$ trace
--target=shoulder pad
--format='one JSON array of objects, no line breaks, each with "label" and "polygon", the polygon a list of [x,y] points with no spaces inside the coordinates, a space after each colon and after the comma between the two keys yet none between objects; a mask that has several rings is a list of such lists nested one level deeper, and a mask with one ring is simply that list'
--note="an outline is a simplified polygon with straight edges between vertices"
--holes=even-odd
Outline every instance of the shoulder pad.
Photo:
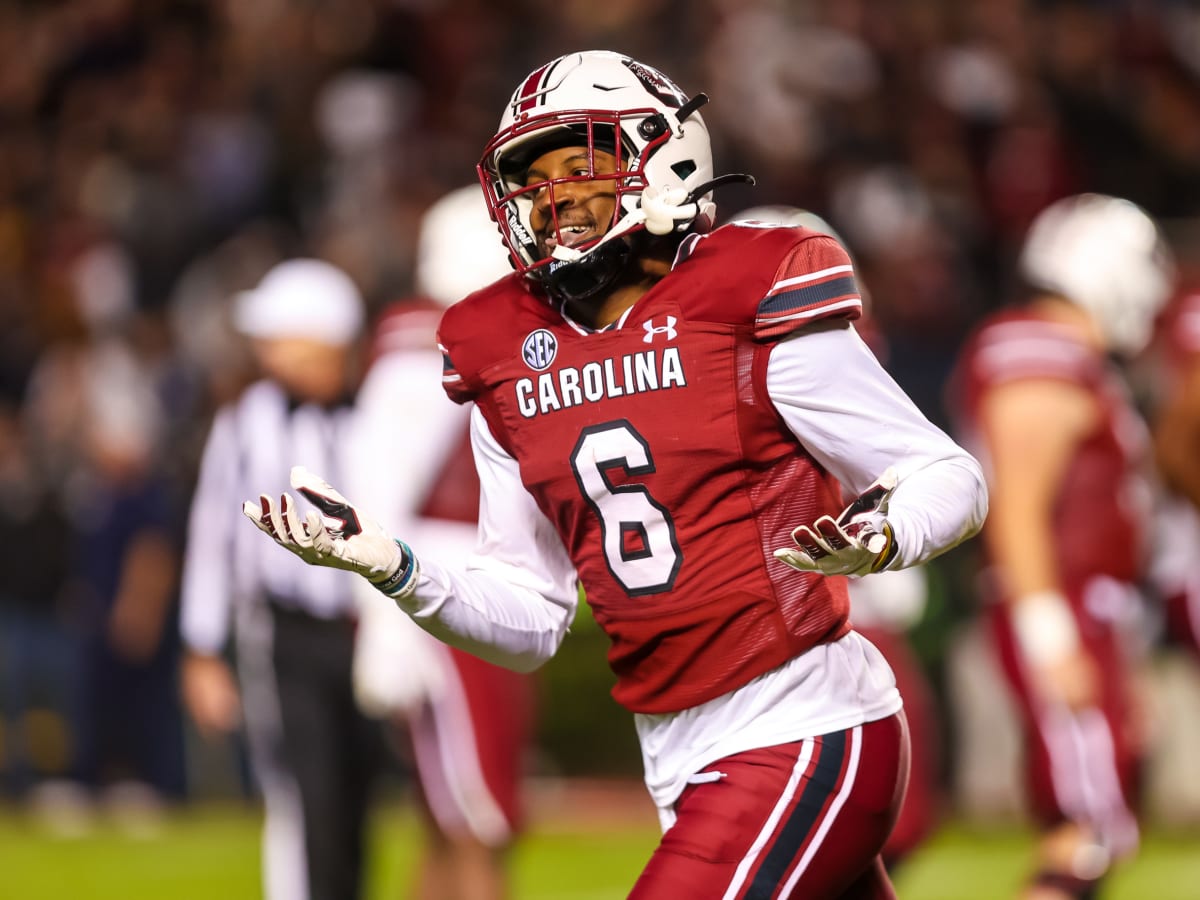
[{"label": "shoulder pad", "polygon": [[736,222],[723,226],[710,234],[684,243],[677,265],[687,262],[687,269],[704,282],[705,290],[697,292],[697,313],[747,324],[758,339],[776,339],[825,318],[859,318],[863,308],[850,257],[834,237],[801,227]]},{"label": "shoulder pad", "polygon": [[518,347],[525,334],[550,322],[552,310],[545,300],[531,293],[520,276],[515,273],[467,296],[444,311],[437,335],[437,344],[443,355],[443,387],[453,401],[463,403],[475,399],[481,386],[478,374],[514,347]]}]

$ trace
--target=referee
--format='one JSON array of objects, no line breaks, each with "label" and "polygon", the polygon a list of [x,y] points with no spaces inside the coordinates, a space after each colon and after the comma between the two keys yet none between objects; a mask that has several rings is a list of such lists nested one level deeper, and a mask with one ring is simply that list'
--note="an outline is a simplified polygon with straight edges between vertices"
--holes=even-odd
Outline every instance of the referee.
[{"label": "referee", "polygon": [[[359,343],[365,320],[364,302],[350,278],[339,269],[316,259],[291,259],[270,270],[256,288],[235,298],[234,325],[249,338],[263,377],[245,389],[238,400],[218,410],[205,448],[191,509],[182,584],[183,688],[185,702],[201,734],[209,738],[244,726],[266,811],[262,849],[264,893],[268,900],[352,900],[360,895],[369,789],[382,746],[377,727],[356,708],[352,680],[355,623],[352,573],[313,568],[286,556],[241,521],[241,500],[265,488],[276,495],[289,489],[289,470],[297,462],[347,481]],[[237,678],[224,660],[231,643],[236,660]]]}]

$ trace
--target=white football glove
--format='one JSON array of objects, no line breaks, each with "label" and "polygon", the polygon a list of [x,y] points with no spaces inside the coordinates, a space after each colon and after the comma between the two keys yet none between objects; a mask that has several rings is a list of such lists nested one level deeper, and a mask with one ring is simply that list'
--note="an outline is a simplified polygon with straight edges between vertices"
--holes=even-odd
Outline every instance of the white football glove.
[{"label": "white football glove", "polygon": [[890,466],[871,486],[842,511],[836,520],[828,515],[820,517],[811,525],[800,525],[791,534],[797,548],[782,548],[774,551],[774,556],[790,566],[801,571],[816,571],[826,575],[846,575],[859,576],[882,570],[893,560],[896,550],[892,529],[886,518],[889,500],[897,484],[895,469]]},{"label": "white football glove", "polygon": [[298,556],[307,563],[353,571],[363,576],[385,594],[397,598],[410,594],[415,588],[418,569],[415,558],[408,546],[391,537],[377,522],[365,516],[328,483],[302,466],[292,467],[290,481],[292,486],[318,509],[308,511],[302,522],[295,502],[289,494],[281,495],[277,509],[269,497],[260,494],[258,503],[247,501],[243,504],[243,513],[280,545]]}]

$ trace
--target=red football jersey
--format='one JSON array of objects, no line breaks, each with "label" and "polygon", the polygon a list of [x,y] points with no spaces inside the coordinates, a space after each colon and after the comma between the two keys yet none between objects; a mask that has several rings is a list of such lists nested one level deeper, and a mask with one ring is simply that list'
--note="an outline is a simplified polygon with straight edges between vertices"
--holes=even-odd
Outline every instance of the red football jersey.
[{"label": "red football jersey", "polygon": [[[1104,575],[1129,583],[1136,580],[1141,570],[1149,504],[1149,489],[1144,469],[1148,445],[1145,427],[1133,408],[1125,385],[1104,356],[1055,323],[1023,311],[1006,311],[985,320],[963,346],[956,381],[959,389],[957,414],[961,417],[967,446],[979,449],[977,418],[982,396],[991,387],[1027,378],[1065,380],[1093,394],[1102,411],[1095,429],[1078,448],[1062,479],[1054,512],[1053,531],[1056,541],[1056,558],[1063,587],[1074,602],[1080,602],[1083,586],[1093,576]],[[977,453],[986,465],[986,452]]]},{"label": "red football jersey", "polygon": [[858,316],[861,306],[847,254],[833,239],[807,230],[729,227],[685,241],[672,271],[637,302],[620,323],[595,333],[573,325],[515,275],[471,296],[446,311],[438,336],[446,354],[445,388],[455,401],[476,401],[497,441],[518,461],[524,485],[556,528],[578,572],[596,618],[611,640],[609,661],[618,679],[613,696],[632,711],[654,713],[683,710],[732,690],[813,646],[846,634],[848,605],[845,580],[794,571],[772,557],[773,549],[791,544],[790,529],[841,509],[839,486],[788,430],[768,398],[765,378],[772,341],[819,318]]}]

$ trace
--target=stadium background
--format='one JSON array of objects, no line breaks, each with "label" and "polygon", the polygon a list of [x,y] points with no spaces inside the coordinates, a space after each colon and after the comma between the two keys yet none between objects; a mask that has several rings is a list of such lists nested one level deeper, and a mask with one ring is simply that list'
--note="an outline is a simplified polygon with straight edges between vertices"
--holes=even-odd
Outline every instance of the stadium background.
[{"label": "stadium background", "polygon": [[[716,199],[725,214],[759,203],[786,203],[816,210],[834,224],[855,254],[876,318],[888,341],[887,366],[930,417],[944,425],[943,390],[949,365],[967,328],[1008,294],[1013,253],[1026,224],[1049,200],[1079,190],[1129,196],[1161,219],[1190,278],[1200,249],[1200,7],[1187,0],[694,0],[254,0],[13,0],[0,6],[0,438],[7,449],[19,434],[31,439],[54,484],[87,507],[86,452],[72,427],[86,383],[115,431],[141,439],[183,511],[211,411],[241,385],[247,360],[225,327],[226,300],[254,280],[276,254],[301,249],[333,259],[357,277],[374,309],[410,292],[416,223],[430,201],[466,182],[513,86],[536,65],[573,48],[617,49],[664,69],[689,93],[705,91],[718,171],[753,172],[757,187],[730,187]],[[996,848],[1022,841],[1015,744],[1002,695],[975,630],[974,551],[969,545],[931,566],[931,602],[911,637],[942,701],[951,849],[969,861],[975,825],[1011,827]],[[544,706],[535,770],[539,776],[628,779],[639,769],[631,722],[608,698],[602,636],[584,616],[542,678]],[[1156,734],[1148,782],[1151,815],[1166,844],[1186,848],[1200,818],[1200,677],[1189,657],[1167,647],[1154,650],[1147,713]],[[22,516],[3,519],[0,602],[9,648],[0,676],[12,682],[14,622],[42,617],[62,631],[47,653],[68,653],[86,585],[54,583],[65,544],[31,544]],[[196,805],[241,796],[244,780],[235,749],[217,751],[188,737],[189,796]],[[70,753],[71,719],[49,705],[26,720],[40,774],[53,775]],[[11,796],[1,841],[36,868],[41,838]],[[168,831],[186,857],[203,856],[204,848]],[[83,868],[124,852],[103,842]],[[547,787],[547,810],[568,807]]]}]

